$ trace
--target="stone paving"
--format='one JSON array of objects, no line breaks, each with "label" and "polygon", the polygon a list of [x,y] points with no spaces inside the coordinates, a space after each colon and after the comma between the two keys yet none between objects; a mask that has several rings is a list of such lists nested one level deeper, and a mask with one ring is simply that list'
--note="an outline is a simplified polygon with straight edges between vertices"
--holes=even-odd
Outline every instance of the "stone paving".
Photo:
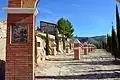
[{"label": "stone paving", "polygon": [[95,50],[97,51],[87,54],[89,55],[83,55],[81,52],[81,59],[79,60],[73,60],[74,58],[74,54],[72,53],[62,54],[55,56],[49,56],[49,59],[47,61],[43,61],[39,62],[39,63],[35,70],[36,80],[59,80],[57,79],[62,80],[120,80],[120,66],[119,64],[115,64],[113,61],[114,59],[110,54],[103,50]]}]

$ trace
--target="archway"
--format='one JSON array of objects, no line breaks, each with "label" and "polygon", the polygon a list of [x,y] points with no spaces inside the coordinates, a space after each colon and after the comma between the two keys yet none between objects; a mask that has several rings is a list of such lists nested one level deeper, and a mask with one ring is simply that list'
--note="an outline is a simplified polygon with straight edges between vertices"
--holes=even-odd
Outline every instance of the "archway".
[{"label": "archway", "polygon": [[36,8],[38,1],[39,0],[8,0],[8,8],[4,8],[4,11],[8,13],[7,18],[7,29],[6,52],[6,59],[5,76],[5,80],[34,80],[34,73],[35,49],[35,31],[34,33],[35,25],[35,18],[38,12]]}]

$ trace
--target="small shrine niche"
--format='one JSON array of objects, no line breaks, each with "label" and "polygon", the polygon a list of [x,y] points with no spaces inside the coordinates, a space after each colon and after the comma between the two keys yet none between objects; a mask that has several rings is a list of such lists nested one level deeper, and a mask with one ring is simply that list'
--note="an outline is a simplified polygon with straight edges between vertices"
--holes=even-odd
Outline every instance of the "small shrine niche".
[{"label": "small shrine niche", "polygon": [[12,24],[11,27],[11,44],[14,43],[12,44],[16,43],[15,44],[27,43],[28,41],[28,25],[26,24],[21,24],[23,23],[19,24]]}]

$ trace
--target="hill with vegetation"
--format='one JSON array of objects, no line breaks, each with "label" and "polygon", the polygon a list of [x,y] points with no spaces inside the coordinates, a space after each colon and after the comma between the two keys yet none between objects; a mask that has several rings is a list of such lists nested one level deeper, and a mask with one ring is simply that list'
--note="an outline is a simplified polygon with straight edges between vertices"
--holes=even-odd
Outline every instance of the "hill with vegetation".
[{"label": "hill with vegetation", "polygon": [[94,44],[101,44],[102,42],[106,42],[106,35],[101,35],[103,36],[99,36],[89,37],[74,37],[76,38],[81,42],[83,43],[86,42]]}]

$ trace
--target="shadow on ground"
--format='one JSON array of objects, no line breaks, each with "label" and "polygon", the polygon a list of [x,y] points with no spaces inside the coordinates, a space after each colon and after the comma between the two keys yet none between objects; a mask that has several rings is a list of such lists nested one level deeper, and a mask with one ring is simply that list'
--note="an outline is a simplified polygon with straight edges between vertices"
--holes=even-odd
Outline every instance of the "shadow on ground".
[{"label": "shadow on ground", "polygon": [[65,62],[69,64],[67,65],[81,65],[78,63],[84,63],[84,65],[120,65],[120,63],[119,62],[111,61],[81,61],[77,62]]},{"label": "shadow on ground", "polygon": [[[54,62],[59,61],[63,61],[69,65],[78,65],[82,64],[87,65],[120,65],[120,61],[117,62],[113,61],[82,61],[74,60],[74,58],[65,58],[67,59],[63,58],[55,58],[57,59],[53,58],[55,59],[48,59],[48,61],[54,61],[52,62],[56,61]],[[71,63],[71,61],[72,61],[72,62]]]},{"label": "shadow on ground", "polygon": [[49,59],[46,61],[73,61],[75,59],[73,58],[65,58],[67,59],[63,58],[55,58],[57,59],[53,58],[55,59]]},{"label": "shadow on ground", "polygon": [[101,74],[96,73],[95,74],[91,74],[81,75],[77,75],[63,76],[36,76],[36,79],[101,79],[114,78],[120,78],[120,73],[99,73]]},{"label": "shadow on ground", "polygon": [[[118,72],[119,71],[120,72],[120,69],[115,69],[113,70],[100,70],[88,71],[86,72],[103,72],[101,71],[108,72]],[[119,74],[120,74],[120,73],[119,73]]]}]

